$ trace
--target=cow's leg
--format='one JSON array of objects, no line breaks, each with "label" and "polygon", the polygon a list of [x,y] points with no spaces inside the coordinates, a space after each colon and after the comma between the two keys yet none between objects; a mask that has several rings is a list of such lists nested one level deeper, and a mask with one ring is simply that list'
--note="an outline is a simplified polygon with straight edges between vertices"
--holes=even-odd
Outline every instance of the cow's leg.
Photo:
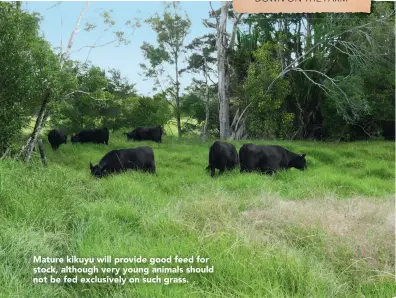
[{"label": "cow's leg", "polygon": [[156,170],[155,165],[152,165],[149,169],[149,173],[154,174],[156,173]]},{"label": "cow's leg", "polygon": [[211,166],[210,168],[211,172],[211,177],[214,177],[215,175],[215,167]]},{"label": "cow's leg", "polygon": [[249,172],[249,173],[254,171],[256,168],[256,166],[254,162],[249,162],[244,165],[244,170],[245,172]]},{"label": "cow's leg", "polygon": [[155,164],[156,163],[152,162],[148,165],[147,169],[149,173],[154,174],[156,173],[156,169]]},{"label": "cow's leg", "polygon": [[222,175],[223,174],[225,170],[225,166],[223,166],[220,168],[219,175]]}]

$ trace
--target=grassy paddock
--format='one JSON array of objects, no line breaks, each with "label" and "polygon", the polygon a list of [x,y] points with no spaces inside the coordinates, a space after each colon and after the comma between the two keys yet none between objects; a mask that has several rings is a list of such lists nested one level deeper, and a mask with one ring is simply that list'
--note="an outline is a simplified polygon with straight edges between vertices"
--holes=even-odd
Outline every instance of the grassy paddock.
[{"label": "grassy paddock", "polygon": [[[204,144],[198,140],[186,139],[180,141],[166,135],[162,144],[147,142],[127,142],[121,133],[112,133],[109,147],[94,144],[63,145],[55,153],[45,141],[48,163],[48,168],[42,168],[37,151],[30,166],[11,160],[0,161],[0,297],[175,297],[363,297],[396,297],[396,287],[394,283],[394,181],[395,175],[394,144],[389,142],[362,142],[338,144],[333,143],[253,141],[258,144],[278,144],[298,153],[307,153],[308,170],[303,172],[294,169],[271,176],[227,172],[221,177],[211,178],[206,170],[210,142]],[[192,274],[188,276],[189,283],[182,285],[130,285],[126,286],[102,285],[32,285],[32,255],[49,256],[75,255],[84,257],[105,255],[158,257],[199,255],[210,258],[210,264],[215,266],[215,274]],[[89,162],[96,164],[109,149],[134,147],[143,145],[153,146],[158,176],[135,172],[129,172],[99,180],[89,176]],[[238,150],[244,142],[234,142]]]}]

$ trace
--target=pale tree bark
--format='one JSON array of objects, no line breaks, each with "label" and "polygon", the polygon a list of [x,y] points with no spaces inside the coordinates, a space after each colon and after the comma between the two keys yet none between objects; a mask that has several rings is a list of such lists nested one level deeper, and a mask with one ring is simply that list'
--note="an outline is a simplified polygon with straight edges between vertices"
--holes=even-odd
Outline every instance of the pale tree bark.
[{"label": "pale tree bark", "polygon": [[45,167],[46,165],[46,157],[44,149],[43,143],[41,138],[38,138],[38,145],[39,149],[42,162]]},{"label": "pale tree bark", "polygon": [[180,87],[179,78],[178,59],[178,55],[176,52],[175,57],[175,79],[176,95],[175,93],[176,101],[176,113],[178,133],[178,137],[180,138],[182,133],[181,128],[181,124],[180,105]]},{"label": "pale tree bark", "polygon": [[245,136],[246,126],[246,118],[242,118],[243,115],[239,115],[239,109],[238,109],[235,114],[233,121],[231,125],[231,135],[230,139],[233,140],[237,140],[247,137]]},{"label": "pale tree bark", "polygon": [[220,16],[216,18],[216,28],[217,32],[216,39],[217,54],[218,74],[218,89],[219,111],[220,139],[223,140],[230,138],[229,107],[229,97],[228,95],[230,78],[229,69],[229,53],[233,47],[236,34],[237,26],[243,14],[237,14],[234,23],[230,39],[228,42],[227,33],[227,17],[229,9],[231,6],[231,2],[222,1]]},{"label": "pale tree bark", "polygon": [[229,136],[229,103],[227,94],[228,84],[227,75],[228,77],[227,64],[227,42],[226,35],[227,15],[231,2],[223,2],[222,4],[220,16],[219,21],[217,25],[217,37],[216,41],[217,51],[218,75],[218,89],[219,111],[220,137],[221,140],[226,140]]},{"label": "pale tree bark", "polygon": [[209,120],[210,112],[209,108],[210,104],[210,99],[208,82],[208,78],[206,62],[206,58],[204,55],[204,62],[203,69],[205,81],[205,106],[205,122],[203,128],[202,134],[202,138],[203,142],[206,142],[207,136],[207,128]]},{"label": "pale tree bark", "polygon": [[[46,93],[47,93],[41,105],[39,113],[37,117],[34,129],[31,136],[28,140],[25,146],[22,147],[20,154],[22,154],[26,149],[25,160],[24,158],[25,163],[28,163],[31,157],[32,151],[33,153],[34,146],[38,139],[38,137],[47,119],[47,106],[51,98],[50,92],[47,88]],[[87,1],[80,14],[74,29],[71,35],[65,52],[61,56],[60,67],[63,68],[65,61],[69,58],[74,39],[79,29],[80,23],[85,12],[89,6],[91,2]],[[39,153],[42,154],[42,161],[45,166],[45,152],[42,146]]]},{"label": "pale tree bark", "polygon": [[36,142],[42,127],[44,117],[47,104],[49,102],[51,94],[50,93],[47,89],[47,93],[42,104],[37,118],[35,124],[34,129],[31,136],[28,140],[26,149],[25,162],[25,163],[29,162],[32,153]]}]

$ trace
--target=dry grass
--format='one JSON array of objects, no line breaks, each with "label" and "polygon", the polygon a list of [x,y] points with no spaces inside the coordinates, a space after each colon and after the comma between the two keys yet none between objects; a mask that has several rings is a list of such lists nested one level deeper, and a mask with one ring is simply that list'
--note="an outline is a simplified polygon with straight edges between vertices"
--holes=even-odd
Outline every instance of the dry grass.
[{"label": "dry grass", "polygon": [[297,249],[327,264],[336,275],[345,280],[349,280],[349,286],[355,286],[350,281],[355,280],[356,284],[363,281],[368,282],[380,282],[394,277],[395,263],[395,215],[394,200],[391,196],[378,200],[362,197],[354,197],[350,199],[340,200],[330,197],[323,199],[310,199],[295,201],[284,200],[273,195],[264,194],[253,199],[246,205],[234,195],[230,194],[218,194],[217,199],[205,200],[204,198],[179,207],[179,219],[195,230],[201,232],[201,239],[223,234],[237,234],[238,243],[242,242],[247,246],[257,245],[266,248],[270,247],[284,251],[291,249]]},{"label": "dry grass", "polygon": [[386,242],[388,245],[393,245],[394,241],[395,218],[394,205],[394,201],[392,197],[378,201],[360,197],[356,197],[345,200],[338,200],[331,198],[316,200],[312,199],[296,201],[288,201],[279,199],[275,200],[271,200],[271,204],[268,208],[262,209],[256,209],[242,212],[243,216],[249,224],[255,225],[266,224],[272,225],[276,222],[280,222],[284,225],[300,225],[309,228],[318,228],[326,230],[331,235],[339,236],[355,240],[365,246],[372,246],[371,240],[380,240],[371,238],[380,238],[382,243]]}]

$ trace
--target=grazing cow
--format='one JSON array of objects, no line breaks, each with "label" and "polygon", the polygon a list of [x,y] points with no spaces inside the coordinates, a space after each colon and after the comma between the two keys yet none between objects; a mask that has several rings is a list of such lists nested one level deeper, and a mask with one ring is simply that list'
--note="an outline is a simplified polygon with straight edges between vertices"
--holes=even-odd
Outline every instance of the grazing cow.
[{"label": "grazing cow", "polygon": [[212,178],[215,174],[215,170],[216,168],[220,170],[219,174],[222,175],[225,169],[230,170],[234,169],[237,165],[239,161],[238,160],[238,154],[236,149],[234,145],[227,143],[217,141],[210,147],[209,154],[209,164],[206,169],[211,171]]},{"label": "grazing cow", "polygon": [[48,140],[53,150],[57,150],[62,143],[66,144],[67,142],[67,134],[65,134],[61,131],[57,129],[52,129],[48,134]]},{"label": "grazing cow", "polygon": [[111,173],[115,173],[125,171],[129,169],[136,170],[140,170],[147,171],[151,173],[155,174],[155,167],[154,154],[152,148],[147,146],[145,147],[138,147],[130,149],[125,149],[113,150],[104,155],[104,156],[100,161],[98,165],[93,166],[90,161],[90,165],[91,175],[100,178],[105,176]]},{"label": "grazing cow", "polygon": [[291,152],[280,146],[261,146],[253,144],[245,144],[239,149],[240,167],[240,172],[249,172],[257,170],[262,173],[271,174],[275,173],[278,169],[288,169],[292,167],[300,170],[304,170],[307,167],[305,158],[306,154],[298,154]]},{"label": "grazing cow", "polygon": [[90,142],[98,144],[104,144],[108,145],[109,135],[109,131],[105,126],[104,128],[100,128],[83,130],[77,134],[71,137],[71,142],[74,143],[80,142],[81,143],[85,143]]},{"label": "grazing cow", "polygon": [[383,132],[382,136],[383,135],[385,140],[390,140],[394,141],[395,139],[395,128],[396,122],[394,121],[382,121],[382,126]]},{"label": "grazing cow", "polygon": [[156,142],[161,143],[161,139],[163,132],[162,127],[160,126],[156,126],[152,127],[138,127],[130,132],[128,133],[124,133],[124,135],[126,135],[128,140],[132,139],[137,141],[146,140],[151,140]]}]

